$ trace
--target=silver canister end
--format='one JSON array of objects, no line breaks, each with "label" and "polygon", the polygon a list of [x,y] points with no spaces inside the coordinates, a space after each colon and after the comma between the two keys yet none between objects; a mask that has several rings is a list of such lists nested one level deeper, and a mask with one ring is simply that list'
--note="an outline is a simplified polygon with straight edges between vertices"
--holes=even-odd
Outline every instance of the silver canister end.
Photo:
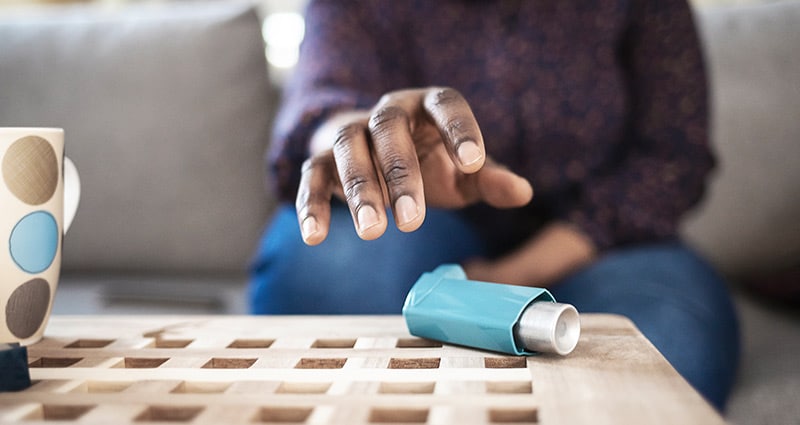
[{"label": "silver canister end", "polygon": [[580,321],[578,311],[570,304],[547,302],[532,302],[523,312],[518,323],[514,328],[515,339],[529,351],[554,353],[561,355],[566,355],[573,351],[577,344],[580,334]]}]

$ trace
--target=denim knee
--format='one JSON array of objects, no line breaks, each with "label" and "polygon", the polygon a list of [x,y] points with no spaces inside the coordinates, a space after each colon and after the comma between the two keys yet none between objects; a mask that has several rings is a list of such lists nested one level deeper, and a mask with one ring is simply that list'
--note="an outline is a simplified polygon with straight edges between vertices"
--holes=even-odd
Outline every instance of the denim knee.
[{"label": "denim knee", "polygon": [[693,251],[680,243],[667,243],[622,250],[610,253],[591,266],[574,274],[552,288],[554,295],[561,301],[572,303],[582,312],[598,312],[622,314],[630,318],[676,369],[717,408],[722,409],[733,384],[738,363],[740,346],[737,317],[726,283],[714,269]]},{"label": "denim knee", "polygon": [[331,228],[327,240],[315,247],[306,246],[301,240],[294,208],[287,205],[278,210],[270,227],[265,233],[252,266],[249,297],[252,313],[307,313],[311,314],[338,313],[399,313],[406,293],[422,272],[429,271],[444,262],[459,262],[469,257],[483,254],[483,245],[476,233],[455,212],[429,209],[423,226],[414,233],[399,232],[391,223],[383,237],[373,241],[362,241],[355,233],[349,211],[345,206],[334,204],[331,214]]}]

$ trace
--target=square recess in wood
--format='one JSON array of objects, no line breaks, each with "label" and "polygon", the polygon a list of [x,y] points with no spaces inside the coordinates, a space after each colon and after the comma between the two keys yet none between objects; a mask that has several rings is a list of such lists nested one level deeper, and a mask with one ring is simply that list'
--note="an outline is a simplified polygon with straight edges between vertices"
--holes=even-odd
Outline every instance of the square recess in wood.
[{"label": "square recess in wood", "polygon": [[79,357],[75,358],[71,357],[42,357],[28,364],[30,368],[64,368],[69,367],[84,359]]},{"label": "square recess in wood", "polygon": [[165,339],[157,338],[154,343],[154,348],[167,349],[173,349],[184,348],[191,344],[195,340],[189,339]]},{"label": "square recess in wood", "polygon": [[378,391],[381,394],[433,394],[435,387],[435,382],[381,382]]},{"label": "square recess in wood", "polygon": [[533,424],[538,423],[538,410],[535,408],[493,408],[488,411],[488,419],[490,423],[505,423],[528,424]]},{"label": "square recess in wood", "polygon": [[391,358],[388,367],[390,369],[434,369],[439,368],[441,360],[440,358]]},{"label": "square recess in wood", "polygon": [[348,358],[301,358],[295,366],[298,369],[339,369],[343,368]]},{"label": "square recess in wood", "polygon": [[105,347],[114,342],[114,340],[100,339],[79,339],[65,346],[64,348],[101,348]]},{"label": "square recess in wood", "polygon": [[202,366],[202,368],[223,369],[246,369],[251,367],[257,360],[256,358],[212,358]]},{"label": "square recess in wood", "polygon": [[487,393],[498,394],[532,394],[532,383],[529,381],[507,381],[491,382],[486,382],[486,389]]},{"label": "square recess in wood", "polygon": [[441,348],[443,343],[436,341],[420,338],[399,338],[396,344],[396,348]]},{"label": "square recess in wood", "polygon": [[135,422],[191,422],[204,408],[200,406],[150,406],[135,418]]},{"label": "square recess in wood", "polygon": [[484,357],[484,364],[485,368],[527,368],[527,357]]},{"label": "square recess in wood", "polygon": [[46,404],[35,410],[32,413],[25,417],[25,420],[32,421],[76,421],[95,407],[94,405],[48,405]]},{"label": "square recess in wood", "polygon": [[374,408],[370,411],[369,420],[370,423],[425,423],[427,422],[429,410],[425,408]]},{"label": "square recess in wood", "polygon": [[285,394],[323,394],[327,392],[331,385],[329,382],[321,382],[317,383],[313,382],[282,382],[276,391],[276,393]]},{"label": "square recess in wood", "polygon": [[328,348],[345,349],[349,349],[354,347],[357,339],[318,339],[312,344],[311,348]]},{"label": "square recess in wood", "polygon": [[238,349],[264,348],[268,348],[274,343],[274,339],[236,339],[225,348]]},{"label": "square recess in wood", "polygon": [[170,358],[145,358],[125,357],[124,360],[124,368],[139,369],[158,368]]},{"label": "square recess in wood", "polygon": [[123,391],[132,385],[132,382],[118,381],[120,382],[108,381],[86,381],[77,386],[74,390],[70,391],[73,393],[87,393],[91,394],[112,393],[117,393]]},{"label": "square recess in wood", "polygon": [[265,407],[260,409],[253,422],[260,423],[304,423],[312,413],[313,409],[312,407]]}]

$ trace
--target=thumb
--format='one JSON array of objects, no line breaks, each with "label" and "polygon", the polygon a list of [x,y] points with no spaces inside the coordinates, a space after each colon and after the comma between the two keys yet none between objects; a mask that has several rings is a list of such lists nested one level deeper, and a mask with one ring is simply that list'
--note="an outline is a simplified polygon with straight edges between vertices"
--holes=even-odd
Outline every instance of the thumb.
[{"label": "thumb", "polygon": [[474,174],[475,182],[480,198],[489,205],[499,208],[511,208],[523,206],[530,202],[533,197],[533,189],[531,184],[524,178],[491,160],[487,159],[487,161],[480,171]]}]

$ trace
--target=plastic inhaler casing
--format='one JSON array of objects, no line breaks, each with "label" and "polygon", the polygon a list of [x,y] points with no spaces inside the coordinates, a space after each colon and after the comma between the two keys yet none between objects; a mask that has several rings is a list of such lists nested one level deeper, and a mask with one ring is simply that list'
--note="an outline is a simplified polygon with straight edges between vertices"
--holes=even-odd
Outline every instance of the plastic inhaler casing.
[{"label": "plastic inhaler casing", "polygon": [[572,305],[556,303],[553,297],[546,289],[475,281],[468,280],[462,268],[457,265],[442,265],[432,272],[423,274],[409,291],[403,309],[403,315],[410,333],[416,336],[466,346],[517,355],[529,355],[538,352],[552,352],[564,355],[572,351],[576,345],[580,332],[579,315]]}]

